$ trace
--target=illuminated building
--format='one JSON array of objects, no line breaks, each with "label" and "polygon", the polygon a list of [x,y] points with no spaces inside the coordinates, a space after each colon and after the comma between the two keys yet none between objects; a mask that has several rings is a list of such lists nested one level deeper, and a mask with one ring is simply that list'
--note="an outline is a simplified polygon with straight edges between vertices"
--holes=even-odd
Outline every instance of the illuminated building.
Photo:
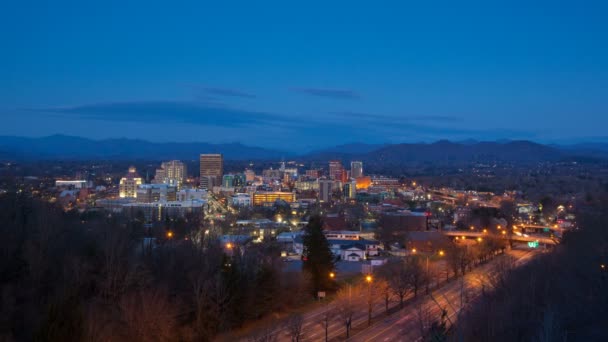
[{"label": "illuminated building", "polygon": [[305,175],[308,177],[315,178],[319,178],[320,176],[320,170],[316,169],[309,169],[311,170],[306,170]]},{"label": "illuminated building", "polygon": [[182,162],[178,160],[172,160],[174,161],[163,162],[160,169],[157,169],[155,174],[154,183],[161,184],[168,184],[174,186],[181,190],[182,184],[186,181],[187,175],[187,169],[186,165]]},{"label": "illuminated building", "polygon": [[392,189],[399,188],[400,186],[399,180],[394,178],[378,177],[380,178],[375,178],[372,180],[373,186],[383,187],[388,189]]},{"label": "illuminated building", "polygon": [[328,202],[331,200],[333,189],[334,183],[332,180],[322,179],[320,180],[319,181],[319,200],[322,202]]},{"label": "illuminated building", "polygon": [[128,174],[121,178],[119,185],[119,198],[137,198],[137,192],[138,186],[142,184],[142,179],[137,173],[135,167],[130,167]]},{"label": "illuminated building", "polygon": [[271,204],[278,200],[282,200],[288,202],[288,203],[295,202],[295,193],[289,192],[257,192],[253,194],[253,202],[252,200],[254,206],[258,206],[266,204]]},{"label": "illuminated building", "polygon": [[352,161],[351,164],[351,173],[350,177],[355,179],[363,176],[363,166],[361,161]]},{"label": "illuminated building", "polygon": [[352,181],[350,182],[344,183],[343,188],[344,197],[350,199],[352,199],[356,197],[356,185],[357,185],[356,181]]},{"label": "illuminated building", "polygon": [[200,154],[200,184],[202,188],[210,189],[214,186],[221,184],[223,173],[223,154]]},{"label": "illuminated building", "polygon": [[247,169],[244,173],[246,182],[251,182],[255,181],[255,172],[253,170]]},{"label": "illuminated building", "polygon": [[316,180],[299,180],[295,182],[294,187],[299,190],[301,191],[308,190],[318,190],[319,188],[319,184],[318,180],[314,179]]},{"label": "illuminated building", "polygon": [[169,201],[177,201],[177,187],[166,184],[143,184],[138,187],[137,192],[137,202],[144,203],[160,202]]},{"label": "illuminated building", "polygon": [[83,180],[56,180],[54,185],[58,188],[72,188],[79,189],[87,187],[87,181]]},{"label": "illuminated building", "polygon": [[228,188],[232,188],[234,185],[234,175],[230,174],[223,176],[222,185],[222,187]]},{"label": "illuminated building", "polygon": [[362,176],[364,177],[360,177],[356,178],[356,188],[359,189],[366,189],[371,186],[372,180],[371,182],[371,177],[367,176]]},{"label": "illuminated building", "polygon": [[338,160],[333,160],[329,162],[329,175],[330,179],[334,180],[336,179],[340,180],[342,176],[343,167],[340,161]]},{"label": "illuminated building", "polygon": [[238,193],[231,196],[232,205],[238,207],[246,207],[251,206],[251,198],[249,194],[242,193]]}]

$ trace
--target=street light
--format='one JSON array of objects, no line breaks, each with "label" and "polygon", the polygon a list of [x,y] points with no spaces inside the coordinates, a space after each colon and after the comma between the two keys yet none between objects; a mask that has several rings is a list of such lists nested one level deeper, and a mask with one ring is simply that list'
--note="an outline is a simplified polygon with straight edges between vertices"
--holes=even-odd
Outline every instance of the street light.
[{"label": "street light", "polygon": [[172,231],[168,231],[166,234],[167,238],[169,238],[169,239],[173,237],[173,233]]},{"label": "street light", "polygon": [[477,240],[478,242],[482,242],[482,238],[480,237],[478,237]]},{"label": "street light", "polygon": [[414,254],[417,252],[416,248],[413,248],[412,250],[412,254],[413,252]]},{"label": "street light", "polygon": [[329,274],[330,279],[334,279],[335,277],[335,273],[331,272]]},{"label": "street light", "polygon": [[368,326],[372,325],[371,324],[372,312],[372,303],[371,288],[371,284],[373,279],[371,275],[367,275],[365,279],[368,284]]},{"label": "street light", "polygon": [[445,254],[443,250],[440,250],[439,253],[440,256],[444,256],[444,254]]},{"label": "street light", "polygon": [[226,244],[226,248],[228,249],[232,249],[233,247],[232,242],[231,244],[230,242]]}]

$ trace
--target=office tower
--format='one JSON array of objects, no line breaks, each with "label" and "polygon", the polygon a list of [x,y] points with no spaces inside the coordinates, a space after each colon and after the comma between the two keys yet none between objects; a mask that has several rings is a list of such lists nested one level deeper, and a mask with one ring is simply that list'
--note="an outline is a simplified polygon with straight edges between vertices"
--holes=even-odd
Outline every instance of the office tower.
[{"label": "office tower", "polygon": [[201,187],[211,189],[213,186],[220,185],[222,181],[223,171],[223,158],[222,154],[200,154],[200,179]]},{"label": "office tower", "polygon": [[246,186],[247,183],[245,174],[241,173],[234,175],[233,184],[234,187],[242,187]]},{"label": "office tower", "polygon": [[132,166],[128,169],[128,174],[121,178],[119,185],[119,198],[137,198],[137,190],[138,186],[142,184],[142,178],[136,173],[136,168]]},{"label": "office tower", "polygon": [[349,178],[348,177],[348,171],[344,169],[343,168],[339,174],[339,178],[337,178],[335,179],[339,181],[343,184],[347,182]]},{"label": "office tower", "polygon": [[320,171],[316,169],[310,169],[305,171],[305,175],[308,177],[315,178],[319,178],[320,176]]},{"label": "office tower", "polygon": [[180,189],[185,182],[187,178],[187,169],[186,165],[182,162],[178,160],[172,160],[174,161],[163,162],[160,169],[157,169],[155,174],[154,183],[161,184],[167,184],[178,187],[176,188]]},{"label": "office tower", "polygon": [[362,162],[360,161],[352,161],[351,164],[351,172],[350,177],[355,179],[363,176],[363,169]]},{"label": "office tower", "polygon": [[335,179],[341,179],[342,175],[343,166],[339,160],[333,160],[329,162],[329,175],[330,179],[334,180]]},{"label": "office tower", "polygon": [[255,179],[255,172],[253,170],[247,169],[246,169],[244,173],[245,174],[246,182],[253,182]]},{"label": "office tower", "polygon": [[223,176],[222,187],[227,188],[232,188],[234,185],[234,175],[230,174]]},{"label": "office tower", "polygon": [[319,200],[322,202],[328,202],[331,200],[334,182],[332,180],[322,179],[320,180],[319,181]]},{"label": "office tower", "polygon": [[344,197],[348,199],[352,199],[356,197],[356,181],[351,181],[343,184],[343,191]]}]

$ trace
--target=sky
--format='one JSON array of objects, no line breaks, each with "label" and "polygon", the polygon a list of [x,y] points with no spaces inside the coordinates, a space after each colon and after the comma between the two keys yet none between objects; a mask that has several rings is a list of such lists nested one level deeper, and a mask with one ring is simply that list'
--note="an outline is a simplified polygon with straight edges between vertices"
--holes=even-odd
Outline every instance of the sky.
[{"label": "sky", "polygon": [[459,140],[525,139],[541,142],[573,142],[607,140],[608,107],[608,2],[604,1],[284,1],[37,1],[19,0],[0,3],[0,135],[38,137],[61,133],[95,139],[128,137],[160,142],[234,142],[285,150],[302,151],[352,142],[371,143],[431,142],[440,139]]}]

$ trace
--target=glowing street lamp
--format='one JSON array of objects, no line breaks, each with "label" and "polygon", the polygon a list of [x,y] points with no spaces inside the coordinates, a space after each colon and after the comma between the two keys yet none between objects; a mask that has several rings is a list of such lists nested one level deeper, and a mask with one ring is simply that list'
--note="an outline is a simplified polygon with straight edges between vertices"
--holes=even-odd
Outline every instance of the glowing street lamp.
[{"label": "glowing street lamp", "polygon": [[372,280],[373,280],[371,275],[367,275],[365,279],[368,284],[368,326],[372,325],[371,324],[372,312],[372,305],[371,286]]},{"label": "glowing street lamp", "polygon": [[226,248],[228,249],[232,249],[233,248],[233,244],[229,242],[229,243],[226,244]]},{"label": "glowing street lamp", "polygon": [[417,252],[416,248],[413,248],[412,250],[412,254],[413,252],[414,254]]},{"label": "glowing street lamp", "polygon": [[440,250],[439,252],[439,256],[444,256],[444,254],[445,254],[443,250]]},{"label": "glowing street lamp", "polygon": [[166,234],[167,238],[171,239],[173,237],[173,233],[172,231],[168,231]]},{"label": "glowing street lamp", "polygon": [[478,242],[482,242],[482,238],[480,237],[478,237],[477,240]]},{"label": "glowing street lamp", "polygon": [[335,273],[331,272],[329,274],[330,279],[334,279],[335,277]]}]

